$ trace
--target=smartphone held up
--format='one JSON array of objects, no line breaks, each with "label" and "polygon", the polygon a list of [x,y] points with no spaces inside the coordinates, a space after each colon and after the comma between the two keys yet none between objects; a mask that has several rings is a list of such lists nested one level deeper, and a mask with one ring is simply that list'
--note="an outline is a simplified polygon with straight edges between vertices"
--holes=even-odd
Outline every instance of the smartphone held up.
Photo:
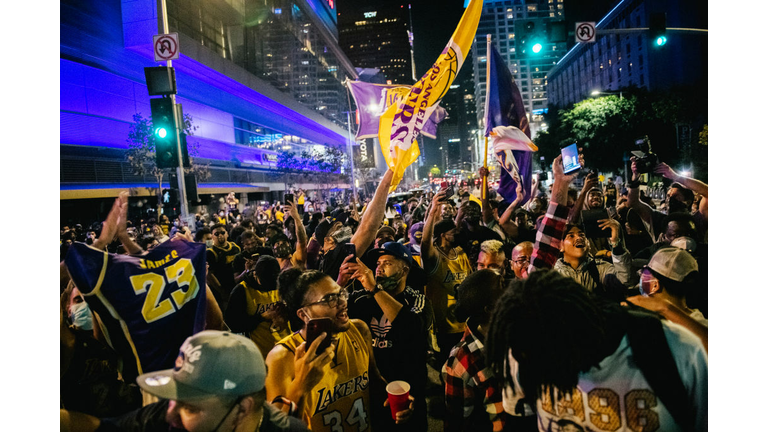
[{"label": "smartphone held up", "polygon": [[570,174],[574,172],[579,171],[582,167],[579,161],[578,147],[577,143],[573,143],[561,149],[562,161],[563,162],[564,174]]}]

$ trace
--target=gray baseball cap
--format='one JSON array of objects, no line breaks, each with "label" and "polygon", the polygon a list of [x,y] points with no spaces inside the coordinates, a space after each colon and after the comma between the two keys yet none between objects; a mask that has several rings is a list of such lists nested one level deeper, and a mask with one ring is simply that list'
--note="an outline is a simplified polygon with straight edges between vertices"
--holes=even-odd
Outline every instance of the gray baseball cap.
[{"label": "gray baseball cap", "polygon": [[266,373],[266,367],[261,353],[254,343],[248,338],[228,332],[210,330],[206,330],[187,338],[181,347],[174,368],[147,373],[137,377],[137,382],[142,389],[160,398],[181,401],[200,399],[215,396],[236,397],[256,393],[264,388]]}]

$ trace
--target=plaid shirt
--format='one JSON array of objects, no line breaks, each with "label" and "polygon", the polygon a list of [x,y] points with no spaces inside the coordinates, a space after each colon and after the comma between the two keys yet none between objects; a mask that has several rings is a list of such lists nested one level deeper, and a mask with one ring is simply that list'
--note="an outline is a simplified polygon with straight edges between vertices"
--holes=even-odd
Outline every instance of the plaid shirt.
[{"label": "plaid shirt", "polygon": [[561,243],[562,235],[566,225],[569,212],[568,207],[558,204],[554,202],[550,202],[547,211],[539,229],[536,234],[536,239],[530,265],[529,272],[530,273],[538,269],[549,269],[553,267],[558,258]]},{"label": "plaid shirt", "polygon": [[461,342],[451,350],[450,356],[442,369],[442,373],[445,383],[446,418],[444,422],[444,431],[462,431],[471,430],[475,431],[492,430],[496,432],[503,431],[509,415],[504,411],[502,403],[502,383],[494,375],[485,357],[484,343],[470,330],[474,327],[468,322]]}]

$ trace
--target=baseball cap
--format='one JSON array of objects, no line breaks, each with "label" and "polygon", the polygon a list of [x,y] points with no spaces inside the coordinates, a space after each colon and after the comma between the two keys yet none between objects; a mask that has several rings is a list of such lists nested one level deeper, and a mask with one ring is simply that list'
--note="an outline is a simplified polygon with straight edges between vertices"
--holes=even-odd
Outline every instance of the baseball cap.
[{"label": "baseball cap", "polygon": [[378,258],[382,255],[391,255],[406,262],[410,265],[410,264],[414,263],[411,252],[407,247],[402,244],[398,242],[388,242],[383,244],[380,248],[371,250],[369,254],[370,256]]},{"label": "baseball cap", "polygon": [[396,232],[393,227],[387,226],[383,226],[377,231],[375,239],[376,238],[380,238],[384,233],[388,233],[393,237],[395,237],[396,233]]},{"label": "baseball cap", "polygon": [[189,337],[181,346],[174,368],[146,373],[137,377],[137,382],[142,389],[161,398],[182,401],[193,400],[215,396],[236,397],[254,393],[264,389],[266,374],[266,367],[261,353],[254,343],[248,338],[228,332],[212,330],[206,330]]},{"label": "baseball cap", "polygon": [[687,251],[690,253],[694,253],[696,250],[697,244],[695,240],[690,237],[684,236],[683,237],[679,237],[673,240],[670,245]]},{"label": "baseball cap", "polygon": [[414,239],[420,242],[423,234],[424,222],[419,222],[415,224],[414,224],[409,231],[409,235]]},{"label": "baseball cap", "polygon": [[331,223],[327,220],[324,220],[318,224],[315,230],[314,234],[317,241],[322,244],[324,239],[328,232],[331,227]]},{"label": "baseball cap", "polygon": [[651,258],[647,265],[652,270],[662,276],[674,281],[681,282],[691,273],[698,270],[698,265],[695,259],[691,254],[684,250],[676,247],[664,247],[656,252]]},{"label": "baseball cap", "polygon": [[437,239],[443,234],[456,228],[454,221],[450,220],[441,220],[434,225],[433,233],[433,237]]}]

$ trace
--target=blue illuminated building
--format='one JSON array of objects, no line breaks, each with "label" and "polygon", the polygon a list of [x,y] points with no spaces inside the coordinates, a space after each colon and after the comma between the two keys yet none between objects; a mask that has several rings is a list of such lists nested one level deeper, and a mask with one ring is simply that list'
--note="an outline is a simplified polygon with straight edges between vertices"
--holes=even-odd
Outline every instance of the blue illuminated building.
[{"label": "blue illuminated building", "polygon": [[[695,0],[621,0],[596,23],[596,42],[575,44],[549,72],[547,92],[550,106],[566,107],[590,97],[594,91],[616,93],[633,87],[656,91],[666,91],[678,86],[685,85],[706,90],[707,84],[707,33],[693,30],[682,31],[677,29],[707,29],[707,8]],[[654,13],[666,13],[667,43],[661,47],[654,46],[646,31],[629,31],[649,27],[650,17]],[[611,30],[625,31],[611,34]]]},{"label": "blue illuminated building", "polygon": [[[174,60],[178,90],[176,100],[198,128],[191,140],[199,145],[198,161],[210,164],[211,178],[198,186],[200,197],[237,191],[243,197],[270,199],[273,191],[283,192],[285,185],[268,176],[280,151],[297,152],[315,146],[347,146],[346,113],[349,109],[343,80],[357,78],[355,69],[339,47],[335,0],[167,0],[169,31],[179,33],[181,58]],[[134,113],[150,118],[150,107],[143,67],[166,65],[154,61],[152,39],[162,28],[158,0],[62,0],[60,14],[60,187],[63,210],[66,206],[64,201],[115,197],[120,190],[128,188],[141,195],[146,187],[157,187],[153,176],[135,176],[124,159],[129,129]]]}]

